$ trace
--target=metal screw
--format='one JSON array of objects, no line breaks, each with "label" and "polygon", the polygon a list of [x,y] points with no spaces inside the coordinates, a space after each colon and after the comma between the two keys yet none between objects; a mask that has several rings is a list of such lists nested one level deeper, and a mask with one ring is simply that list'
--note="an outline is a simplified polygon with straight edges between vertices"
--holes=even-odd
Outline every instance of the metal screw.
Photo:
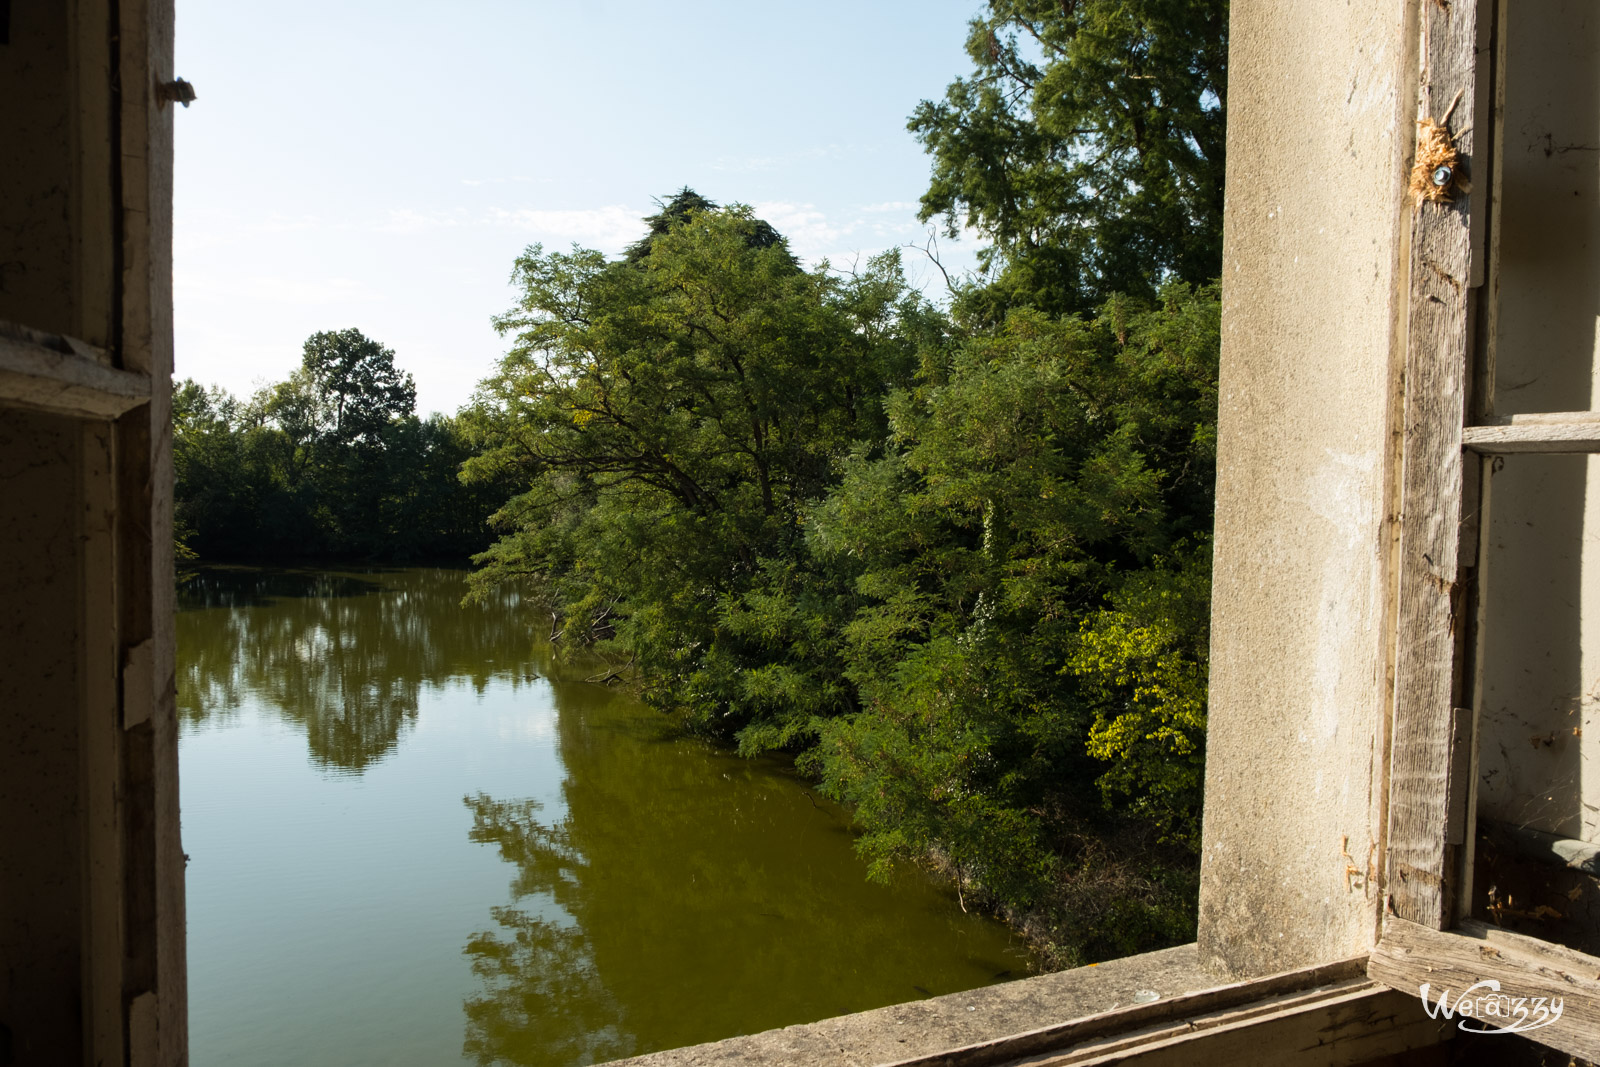
[{"label": "metal screw", "polygon": [[1442,188],[1449,184],[1453,178],[1453,169],[1448,165],[1439,165],[1432,173],[1432,183],[1437,187]]}]

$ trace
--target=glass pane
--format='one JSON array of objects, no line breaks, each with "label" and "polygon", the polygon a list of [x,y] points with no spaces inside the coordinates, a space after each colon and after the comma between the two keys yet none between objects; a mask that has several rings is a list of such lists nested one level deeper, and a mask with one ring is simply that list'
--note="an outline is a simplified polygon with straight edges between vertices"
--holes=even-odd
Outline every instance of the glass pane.
[{"label": "glass pane", "polygon": [[1588,410],[1594,407],[1596,324],[1600,306],[1600,111],[1600,23],[1593,0],[1549,0],[1533,5],[1513,5],[1507,16],[1505,48],[1505,108],[1499,162],[1499,224],[1494,409],[1499,414]]},{"label": "glass pane", "polygon": [[1477,917],[1591,953],[1600,953],[1600,882],[1583,868],[1591,856],[1599,871],[1600,825],[1600,676],[1600,512],[1600,457],[1521,455],[1496,460],[1492,480],[1489,534],[1480,560],[1485,598],[1481,702],[1478,723],[1476,864],[1470,911]]}]

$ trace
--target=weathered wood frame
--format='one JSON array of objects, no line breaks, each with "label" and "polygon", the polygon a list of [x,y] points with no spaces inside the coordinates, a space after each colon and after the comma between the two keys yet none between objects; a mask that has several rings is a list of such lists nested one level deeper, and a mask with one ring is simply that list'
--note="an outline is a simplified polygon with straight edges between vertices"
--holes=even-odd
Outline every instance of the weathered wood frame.
[{"label": "weathered wood frame", "polygon": [[[174,664],[171,415],[172,324],[171,261],[173,109],[160,88],[173,79],[173,0],[78,0],[63,7],[72,59],[59,90],[74,121],[62,133],[71,160],[67,269],[48,268],[64,299],[38,321],[0,322],[0,419],[41,412],[60,420],[61,439],[74,445],[49,465],[77,511],[70,525],[76,569],[62,584],[73,591],[77,636],[73,696],[28,710],[42,720],[77,717],[70,733],[82,759],[72,784],[82,836],[61,846],[81,865],[81,923],[75,972],[74,1031],[56,1029],[56,1021],[13,1018],[0,1059],[49,1051],[52,1061],[175,1067],[188,1062],[183,855],[180,840]],[[15,37],[8,46],[24,56],[34,41]]]},{"label": "weathered wood frame", "polygon": [[1258,1067],[1352,1067],[1379,1057],[1405,1054],[1440,1043],[1448,1027],[1407,998],[1364,974],[1368,961],[1357,958],[1227,985],[1091,1015],[1023,1033],[890,1063],[884,1067],[995,1067],[1025,1063],[1033,1067],[1097,1067],[1114,1064],[1148,1067],[1184,1067],[1196,1063],[1249,1063]]},{"label": "weathered wood frame", "polygon": [[[1466,920],[1463,887],[1471,887],[1477,704],[1474,643],[1480,628],[1479,547],[1488,501],[1485,462],[1500,454],[1600,452],[1600,412],[1499,416],[1492,412],[1493,350],[1496,313],[1492,296],[1498,245],[1498,185],[1485,161],[1499,149],[1503,104],[1505,0],[1477,3],[1421,3],[1419,116],[1441,121],[1454,104],[1450,129],[1477,190],[1442,203],[1416,202],[1411,226],[1400,496],[1400,543],[1384,926],[1368,965],[1369,978],[1417,996],[1423,984],[1460,994],[1479,981],[1492,980],[1509,997],[1564,998],[1562,1018],[1526,1035],[1574,1055],[1600,1059],[1600,959]],[[1478,99],[1479,80],[1487,74],[1495,103]],[[1482,351],[1474,369],[1474,333],[1481,333]]]},{"label": "weathered wood frame", "polygon": [[[1548,1025],[1524,1032],[1527,1037],[1589,1060],[1600,1058],[1600,960],[1563,947],[1468,920],[1452,931],[1440,931],[1391,916],[1386,922],[1383,939],[1368,961],[1368,977],[1396,989],[1417,995],[1425,982],[1434,1005],[1442,991],[1456,997],[1488,979],[1498,984],[1488,991],[1531,1006],[1541,997],[1546,1005],[1561,1002],[1560,1018]],[[1541,1020],[1529,1008],[1529,1022]]]},{"label": "weathered wood frame", "polygon": [[150,375],[112,367],[108,354],[72,337],[46,334],[0,321],[0,404],[31,409],[72,418],[115,419],[152,399]]},{"label": "weathered wood frame", "polygon": [[[1386,874],[1388,910],[1410,921],[1436,929],[1446,926],[1455,876],[1451,862],[1461,841],[1449,841],[1451,803],[1465,801],[1452,786],[1461,691],[1458,618],[1462,605],[1464,471],[1463,434],[1467,412],[1471,255],[1471,195],[1458,192],[1450,202],[1415,202],[1411,229],[1407,339],[1405,366],[1394,699]],[[1422,4],[1422,80],[1418,118],[1448,119],[1457,149],[1471,167],[1474,134],[1464,117],[1474,114],[1476,19],[1472,4]]]}]

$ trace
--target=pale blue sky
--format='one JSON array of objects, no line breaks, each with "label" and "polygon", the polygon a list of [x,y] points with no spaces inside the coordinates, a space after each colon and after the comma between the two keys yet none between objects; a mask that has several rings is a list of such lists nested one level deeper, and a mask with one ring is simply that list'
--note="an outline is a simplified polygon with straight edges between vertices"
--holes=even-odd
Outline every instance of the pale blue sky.
[{"label": "pale blue sky", "polygon": [[[514,258],[531,242],[562,249],[575,242],[614,254],[637,237],[654,198],[688,185],[715,201],[752,203],[810,263],[827,255],[836,265],[927,236],[915,216],[930,162],[904,126],[911,109],[969,70],[962,42],[982,0],[788,3],[498,0],[276,0],[178,0],[178,73],[195,84],[199,100],[177,115],[175,254],[177,373],[241,393],[290,373],[310,332],[354,326],[389,346],[417,379],[420,411],[454,411],[506,347],[488,323],[515,299],[507,281]],[[946,267],[972,264],[971,241],[943,247]],[[932,289],[937,276],[917,254],[906,257],[911,274]]]}]

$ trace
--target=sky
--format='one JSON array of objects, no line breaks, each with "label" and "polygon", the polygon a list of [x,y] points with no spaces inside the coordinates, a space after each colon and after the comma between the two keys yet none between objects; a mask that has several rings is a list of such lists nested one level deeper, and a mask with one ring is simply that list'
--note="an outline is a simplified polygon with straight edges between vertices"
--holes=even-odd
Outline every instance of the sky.
[{"label": "sky", "polygon": [[[649,3],[642,0],[322,0],[245,4],[235,0],[178,0],[177,73],[195,85],[198,100],[176,114],[175,267],[176,374],[245,394],[296,369],[306,337],[352,326],[396,351],[396,364],[416,376],[419,413],[456,411],[508,347],[489,322],[516,302],[509,278],[514,261],[530,244],[565,250],[574,243],[615,255],[639,236],[656,200],[687,186],[720,203],[744,202],[783,233],[803,260],[845,266],[895,245],[926,245],[929,228],[915,218],[931,163],[905,125],[911,111],[971,69],[962,44],[982,0]],[[907,272],[934,297],[944,289],[937,271],[918,250],[906,253]],[[970,269],[976,248],[970,237],[939,247],[946,270]]]}]

